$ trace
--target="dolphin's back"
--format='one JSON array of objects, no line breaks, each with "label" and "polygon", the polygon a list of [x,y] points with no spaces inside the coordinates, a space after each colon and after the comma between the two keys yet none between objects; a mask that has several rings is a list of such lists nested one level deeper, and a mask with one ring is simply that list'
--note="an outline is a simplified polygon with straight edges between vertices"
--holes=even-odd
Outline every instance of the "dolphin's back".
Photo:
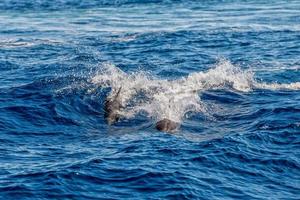
[{"label": "dolphin's back", "polygon": [[121,86],[118,91],[114,97],[106,99],[104,107],[104,116],[109,124],[113,124],[114,122],[118,121],[120,116],[119,116],[118,112],[121,108],[122,107],[121,102],[119,97],[121,89]]},{"label": "dolphin's back", "polygon": [[164,119],[157,122],[156,125],[156,129],[160,131],[168,132],[172,132],[176,129],[178,128],[178,123],[175,122],[171,120],[164,118]]}]

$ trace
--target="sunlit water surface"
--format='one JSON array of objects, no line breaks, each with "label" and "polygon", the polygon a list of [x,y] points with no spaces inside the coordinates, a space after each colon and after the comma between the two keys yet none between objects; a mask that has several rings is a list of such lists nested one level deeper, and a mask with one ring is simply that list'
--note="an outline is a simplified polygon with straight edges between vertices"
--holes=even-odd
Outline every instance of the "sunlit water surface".
[{"label": "sunlit water surface", "polygon": [[[145,0],[95,1],[63,0],[45,1],[5,0],[0,3],[0,199],[7,199],[299,199],[300,191],[300,7],[300,1],[260,1],[256,0],[242,1],[173,1]],[[120,112],[122,119],[113,126],[108,126],[104,118],[103,106],[106,96],[112,96],[121,87],[122,104],[126,107]],[[156,121],[167,117],[182,124],[173,135],[156,131],[154,125]]]}]

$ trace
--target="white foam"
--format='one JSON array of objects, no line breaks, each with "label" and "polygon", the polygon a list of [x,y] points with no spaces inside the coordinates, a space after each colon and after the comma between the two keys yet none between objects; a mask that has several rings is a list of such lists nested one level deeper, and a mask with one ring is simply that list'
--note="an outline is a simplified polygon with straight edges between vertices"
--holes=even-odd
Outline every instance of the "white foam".
[{"label": "white foam", "polygon": [[119,113],[126,118],[131,118],[142,111],[156,120],[167,118],[177,122],[181,122],[187,112],[205,112],[206,108],[200,98],[201,93],[206,90],[229,88],[242,92],[248,92],[255,88],[266,89],[286,89],[295,90],[300,89],[300,82],[288,84],[281,84],[273,83],[271,84],[255,82],[254,75],[251,71],[243,70],[237,66],[235,66],[226,60],[222,60],[208,71],[192,73],[186,77],[175,80],[170,80],[160,79],[143,71],[132,73],[126,73],[115,66],[111,64],[104,64],[98,74],[91,79],[91,82],[103,88],[111,87],[113,91],[108,95],[113,96],[121,86],[120,100],[125,109]]},{"label": "white foam", "polygon": [[300,82],[295,82],[293,83],[285,84],[273,83],[269,84],[265,83],[255,83],[255,87],[260,89],[275,90],[300,90]]}]

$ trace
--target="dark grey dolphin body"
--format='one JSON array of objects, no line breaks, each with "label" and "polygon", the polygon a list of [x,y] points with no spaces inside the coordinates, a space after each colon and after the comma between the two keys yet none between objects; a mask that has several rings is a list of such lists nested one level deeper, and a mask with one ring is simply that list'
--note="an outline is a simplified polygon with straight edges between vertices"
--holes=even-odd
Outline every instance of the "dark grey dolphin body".
[{"label": "dark grey dolphin body", "polygon": [[157,130],[165,132],[169,132],[170,133],[175,131],[175,128],[176,130],[179,126],[179,124],[173,121],[166,118],[165,118],[161,120],[156,123],[156,128]]},{"label": "dark grey dolphin body", "polygon": [[[119,120],[120,116],[119,112],[123,107],[121,103],[120,97],[121,87],[120,88],[114,97],[110,98],[107,98],[104,105],[104,112],[105,110],[104,116],[106,119],[108,124],[111,125]],[[163,119],[157,122],[155,126],[157,130],[170,133],[175,131],[179,126],[179,124],[173,121],[166,118]]]},{"label": "dark grey dolphin body", "polygon": [[122,106],[119,95],[120,95],[121,87],[120,88],[117,93],[113,98],[107,98],[105,102],[104,108],[105,114],[104,112],[104,116],[106,119],[108,124],[110,125],[118,121],[120,117],[119,113],[118,113],[122,107]]}]

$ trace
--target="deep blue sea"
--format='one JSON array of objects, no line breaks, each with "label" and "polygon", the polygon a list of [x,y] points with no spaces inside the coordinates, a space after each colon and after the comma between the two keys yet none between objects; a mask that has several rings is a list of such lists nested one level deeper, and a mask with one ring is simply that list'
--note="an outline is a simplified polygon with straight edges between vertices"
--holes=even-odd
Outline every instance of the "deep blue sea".
[{"label": "deep blue sea", "polygon": [[[289,199],[300,200],[300,0],[194,0],[1,0],[0,5],[0,199],[160,199]],[[103,108],[106,97],[112,97],[119,88],[124,108],[120,111],[121,119],[110,127],[106,122]],[[163,118],[173,119],[181,126],[173,133],[158,132],[154,123]]]}]

